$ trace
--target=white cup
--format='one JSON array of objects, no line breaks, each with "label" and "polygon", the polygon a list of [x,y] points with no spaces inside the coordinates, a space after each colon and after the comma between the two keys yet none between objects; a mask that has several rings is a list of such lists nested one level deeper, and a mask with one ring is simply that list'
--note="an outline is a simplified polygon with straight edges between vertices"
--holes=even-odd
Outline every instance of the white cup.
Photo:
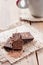
[{"label": "white cup", "polygon": [[29,2],[29,8],[31,12],[32,15],[39,17],[43,17],[43,0],[28,0]]}]

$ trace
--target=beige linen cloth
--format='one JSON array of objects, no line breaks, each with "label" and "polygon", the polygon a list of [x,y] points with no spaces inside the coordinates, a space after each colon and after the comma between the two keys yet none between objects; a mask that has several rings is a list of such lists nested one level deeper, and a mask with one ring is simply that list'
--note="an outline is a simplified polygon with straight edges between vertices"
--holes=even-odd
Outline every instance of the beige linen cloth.
[{"label": "beige linen cloth", "polygon": [[13,27],[12,25],[12,29],[4,31],[5,32],[0,33],[0,45],[2,45],[2,42],[6,42],[9,37],[14,33],[19,32],[29,32],[33,35],[34,39],[33,41],[23,46],[23,49],[25,52],[24,51],[20,57],[15,59],[14,57],[10,57],[4,49],[0,48],[0,50],[4,56],[6,59],[7,57],[7,60],[11,63],[18,61],[23,58],[27,56],[33,52],[38,50],[42,48],[43,48],[43,34],[33,27],[28,24],[29,23],[20,22],[18,23],[16,23]]}]

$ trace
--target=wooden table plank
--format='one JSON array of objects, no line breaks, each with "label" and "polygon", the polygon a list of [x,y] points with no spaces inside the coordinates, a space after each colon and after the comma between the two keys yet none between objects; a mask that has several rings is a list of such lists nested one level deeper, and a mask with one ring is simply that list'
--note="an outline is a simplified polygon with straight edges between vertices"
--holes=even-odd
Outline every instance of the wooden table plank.
[{"label": "wooden table plank", "polygon": [[39,63],[39,65],[43,65],[43,49],[42,49],[38,51],[37,52]]}]

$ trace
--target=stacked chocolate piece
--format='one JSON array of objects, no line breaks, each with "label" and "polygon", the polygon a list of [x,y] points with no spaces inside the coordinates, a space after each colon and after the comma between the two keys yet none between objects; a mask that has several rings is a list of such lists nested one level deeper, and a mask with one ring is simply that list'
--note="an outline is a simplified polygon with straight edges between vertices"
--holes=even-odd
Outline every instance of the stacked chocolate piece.
[{"label": "stacked chocolate piece", "polygon": [[21,35],[23,42],[24,40],[24,44],[25,43],[32,41],[34,38],[31,34],[30,32],[24,32],[19,34]]},{"label": "stacked chocolate piece", "polygon": [[18,33],[16,33],[12,35],[13,36],[9,38],[6,43],[4,47],[6,48],[10,48],[14,50],[21,50],[23,46],[23,41],[20,34]]},{"label": "stacked chocolate piece", "polygon": [[4,46],[4,48],[9,48],[15,50],[22,50],[23,46],[24,43],[32,41],[34,39],[32,35],[28,32],[23,32],[25,33],[15,33],[12,35],[13,36],[9,38]]}]

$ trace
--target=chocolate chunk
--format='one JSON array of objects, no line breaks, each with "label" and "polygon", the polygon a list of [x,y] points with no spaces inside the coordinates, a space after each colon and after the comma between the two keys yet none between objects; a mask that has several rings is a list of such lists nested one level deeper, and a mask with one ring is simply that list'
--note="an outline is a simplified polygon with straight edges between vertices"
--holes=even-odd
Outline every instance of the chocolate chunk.
[{"label": "chocolate chunk", "polygon": [[6,43],[4,47],[13,49],[14,50],[21,50],[23,46],[23,41],[20,34],[18,33],[16,33],[12,35],[13,36],[9,38]]},{"label": "chocolate chunk", "polygon": [[30,32],[24,32],[19,34],[21,35],[23,42],[24,40],[24,43],[32,41],[34,38],[31,34]]}]

